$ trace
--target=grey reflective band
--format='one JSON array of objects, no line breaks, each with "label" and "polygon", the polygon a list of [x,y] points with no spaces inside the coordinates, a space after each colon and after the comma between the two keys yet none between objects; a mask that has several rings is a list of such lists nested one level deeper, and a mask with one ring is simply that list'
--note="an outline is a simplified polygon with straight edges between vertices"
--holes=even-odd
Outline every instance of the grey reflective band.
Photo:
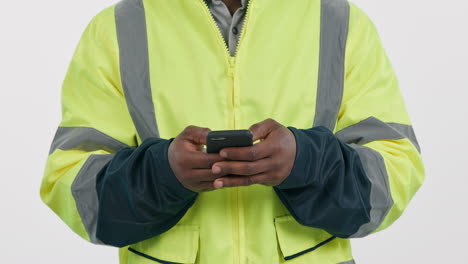
[{"label": "grey reflective band", "polygon": [[404,137],[409,139],[418,150],[418,152],[421,152],[421,150],[415,134],[414,130],[412,126],[403,124],[395,123],[386,123],[396,130],[401,133]]},{"label": "grey reflective band", "polygon": [[[71,191],[83,224],[88,234],[91,241],[96,244],[102,244],[96,237],[98,205],[98,200],[96,188],[96,178],[101,169],[110,161],[115,154],[94,154],[89,156],[75,178],[71,186]],[[59,127],[56,133],[49,152],[51,155],[56,149],[67,150],[80,150],[88,152],[99,150],[104,150],[111,153],[114,153],[123,148],[128,147],[128,145],[119,141],[104,133],[96,129],[89,127]]]},{"label": "grey reflective band", "polygon": [[371,184],[370,202],[371,207],[370,214],[370,222],[363,225],[360,228],[351,238],[366,236],[378,228],[393,205],[389,184],[388,176],[384,160],[380,153],[368,147],[360,146],[373,141],[380,140],[395,140],[408,138],[419,151],[419,146],[416,139],[415,134],[411,126],[397,123],[386,123],[374,117],[370,117],[355,124],[338,131],[335,135],[342,142],[348,144],[356,150],[364,167],[367,176]]},{"label": "grey reflective band", "polygon": [[387,172],[383,157],[376,151],[368,147],[357,145],[353,143],[349,145],[356,150],[363,165],[368,179],[371,183],[370,200],[371,209],[370,212],[370,222],[367,223],[361,226],[357,232],[349,238],[354,238],[363,237],[368,235],[378,228],[393,205],[393,199],[392,199],[389,185]]},{"label": "grey reflective band", "polygon": [[115,154],[102,154],[100,155],[90,155],[78,173],[71,186],[72,193],[81,219],[92,243],[99,244],[104,244],[96,238],[96,234],[99,205],[96,187],[96,181],[97,175],[104,166],[112,159]]},{"label": "grey reflective band", "polygon": [[348,261],[339,263],[336,264],[355,264],[355,261],[353,260]]},{"label": "grey reflective band", "polygon": [[333,131],[336,123],[343,95],[345,72],[345,53],[348,34],[350,10],[349,3],[345,0],[321,0],[321,22],[320,45],[320,52],[317,95],[316,104],[316,111],[313,126],[324,126]]},{"label": "grey reflective band", "polygon": [[123,0],[118,3],[115,8],[115,18],[117,30],[117,35],[119,47],[120,63],[121,80],[129,111],[139,136],[142,141],[146,138],[151,137],[159,137],[152,96],[150,80],[147,30],[146,23],[145,12],[142,0]]},{"label": "grey reflective band", "polygon": [[100,150],[101,149],[110,152],[115,152],[120,149],[128,146],[127,145],[107,135],[100,131],[93,128],[87,127],[58,127],[49,151],[49,155],[53,153],[56,149],[67,150],[81,150],[89,152],[90,151]]},{"label": "grey reflective band", "polygon": [[406,138],[408,138],[420,152],[420,148],[414,132],[412,126],[403,124],[395,123],[386,123],[374,117],[370,117],[360,122],[345,128],[339,131],[335,134],[342,142],[347,143],[354,143],[360,145],[362,145],[372,141],[390,139],[396,140]]}]

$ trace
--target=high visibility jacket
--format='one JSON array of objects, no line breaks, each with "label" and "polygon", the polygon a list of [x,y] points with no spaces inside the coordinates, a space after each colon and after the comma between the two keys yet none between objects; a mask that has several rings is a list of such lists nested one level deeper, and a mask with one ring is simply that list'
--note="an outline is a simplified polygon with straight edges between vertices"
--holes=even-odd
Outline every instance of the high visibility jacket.
[{"label": "high visibility jacket", "polygon": [[[386,228],[399,217],[424,180],[424,170],[418,145],[391,65],[383,49],[374,25],[360,9],[344,0],[302,0],[288,1],[250,0],[245,22],[235,56],[231,56],[203,0],[123,0],[94,17],[83,34],[64,80],[62,94],[62,118],[47,161],[41,191],[42,200],[75,232],[88,241],[100,243],[95,233],[97,206],[95,184],[96,173],[113,157],[113,153],[128,146],[138,146],[149,137],[174,138],[188,125],[207,127],[213,130],[244,129],[267,118],[272,118],[284,125],[299,128],[326,127],[343,142],[356,149],[369,177],[371,206],[370,221],[351,237],[362,237]],[[252,186],[227,188],[199,194],[195,202],[177,224],[162,234],[120,249],[120,262],[129,264],[162,263],[316,263],[324,264],[354,263],[348,238],[333,238],[326,230],[300,224],[282,202],[272,187],[257,184]]]}]

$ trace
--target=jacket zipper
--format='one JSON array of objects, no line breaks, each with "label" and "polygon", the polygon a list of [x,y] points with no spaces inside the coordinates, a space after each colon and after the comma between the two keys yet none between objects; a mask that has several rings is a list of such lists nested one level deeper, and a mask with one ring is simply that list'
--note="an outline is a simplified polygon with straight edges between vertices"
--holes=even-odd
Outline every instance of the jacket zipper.
[{"label": "jacket zipper", "polygon": [[[237,114],[236,107],[238,103],[236,99],[235,84],[235,71],[237,54],[244,41],[246,30],[250,16],[252,7],[252,2],[255,0],[249,0],[242,29],[241,30],[241,35],[233,56],[231,56],[228,45],[222,36],[220,31],[211,13],[207,4],[204,0],[198,0],[202,2],[206,12],[210,18],[210,22],[215,29],[216,29],[218,41],[223,43],[225,55],[227,59],[228,70],[227,75],[229,76],[231,83],[231,90],[233,113],[233,125],[234,129],[238,129]],[[241,244],[244,239],[244,232],[241,237],[240,229],[243,224],[243,206],[239,187],[235,187],[231,189],[233,209],[233,216],[234,244],[237,248],[237,254],[234,254],[234,263],[241,263],[241,261],[244,257],[244,253],[242,249]],[[242,221],[242,224],[239,222]]]}]

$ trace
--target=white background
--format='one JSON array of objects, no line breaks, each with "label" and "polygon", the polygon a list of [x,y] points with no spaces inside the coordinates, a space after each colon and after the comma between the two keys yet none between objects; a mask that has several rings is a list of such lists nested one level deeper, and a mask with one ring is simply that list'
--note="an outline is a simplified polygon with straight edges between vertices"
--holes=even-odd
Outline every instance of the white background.
[{"label": "white background", "polygon": [[[427,174],[426,181],[402,217],[391,228],[366,238],[353,240],[354,255],[358,264],[389,263],[468,263],[468,191],[467,168],[468,130],[468,5],[466,1],[404,0],[354,0],[376,23],[386,49],[399,77],[402,92],[423,152]],[[78,237],[40,201],[39,188],[49,147],[60,119],[60,94],[61,84],[72,55],[85,26],[96,13],[115,2],[110,0],[48,1],[2,1],[0,8],[0,120],[1,128],[0,171],[1,175],[0,204],[0,263],[117,263],[117,251],[113,248],[93,245]]]}]

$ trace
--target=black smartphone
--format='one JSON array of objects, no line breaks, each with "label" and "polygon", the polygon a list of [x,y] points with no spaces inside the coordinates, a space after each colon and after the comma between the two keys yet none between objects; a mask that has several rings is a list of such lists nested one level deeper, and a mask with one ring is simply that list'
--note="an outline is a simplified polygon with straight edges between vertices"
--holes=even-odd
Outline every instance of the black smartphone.
[{"label": "black smartphone", "polygon": [[222,148],[231,147],[244,147],[253,145],[253,133],[249,130],[221,130],[219,131],[210,131],[207,136],[207,153],[218,153]]}]

